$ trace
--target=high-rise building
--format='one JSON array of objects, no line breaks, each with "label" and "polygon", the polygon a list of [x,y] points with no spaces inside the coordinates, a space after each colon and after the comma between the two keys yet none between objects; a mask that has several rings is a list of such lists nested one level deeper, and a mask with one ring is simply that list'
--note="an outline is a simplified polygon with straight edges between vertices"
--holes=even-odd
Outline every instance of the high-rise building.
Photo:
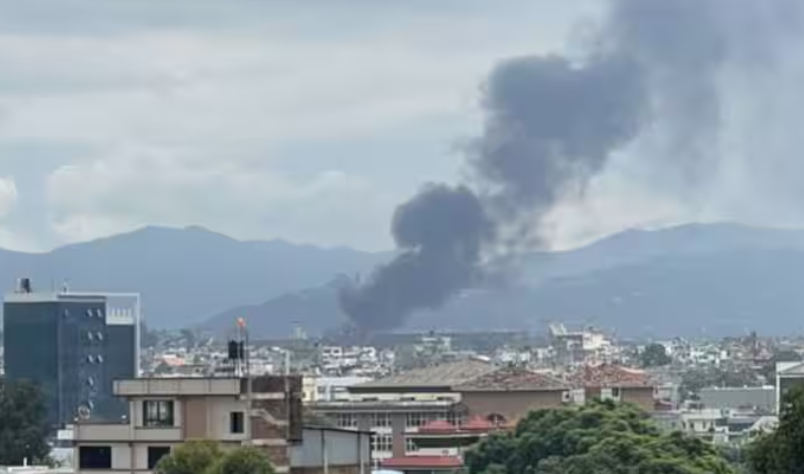
[{"label": "high-rise building", "polygon": [[60,292],[32,292],[30,279],[21,279],[16,291],[5,296],[3,307],[3,323],[5,375],[9,381],[29,380],[39,385],[43,391],[47,407],[48,421],[53,428],[71,424],[77,419],[118,420],[127,414],[127,407],[113,393],[113,380],[136,378],[139,373],[139,327],[140,299],[138,294],[77,293],[65,289]]}]

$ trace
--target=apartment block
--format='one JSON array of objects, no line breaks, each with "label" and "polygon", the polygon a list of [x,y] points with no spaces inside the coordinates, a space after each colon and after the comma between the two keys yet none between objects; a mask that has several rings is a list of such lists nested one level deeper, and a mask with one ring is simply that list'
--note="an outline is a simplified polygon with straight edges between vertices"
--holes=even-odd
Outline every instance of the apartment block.
[{"label": "apartment block", "polygon": [[137,377],[139,370],[139,314],[140,298],[138,294],[84,293],[71,292],[66,288],[59,292],[33,292],[30,279],[21,279],[16,292],[5,295],[3,303],[3,332],[5,351],[5,375],[8,380],[29,380],[39,385],[43,392],[47,412],[46,419],[50,428],[54,430],[73,423],[76,418],[98,420],[119,420],[126,412],[126,406],[112,394],[113,380]]},{"label": "apartment block", "polygon": [[304,432],[301,416],[301,377],[277,377],[265,376],[252,379],[250,392],[246,379],[235,378],[139,379],[115,381],[114,394],[128,402],[129,415],[123,422],[111,423],[80,422],[74,428],[76,474],[86,471],[101,474],[123,471],[144,473],[152,471],[161,458],[171,452],[172,448],[188,440],[201,439],[213,440],[225,447],[234,447],[246,444],[258,445],[267,452],[278,472],[288,472],[290,468],[291,447],[303,444]]}]

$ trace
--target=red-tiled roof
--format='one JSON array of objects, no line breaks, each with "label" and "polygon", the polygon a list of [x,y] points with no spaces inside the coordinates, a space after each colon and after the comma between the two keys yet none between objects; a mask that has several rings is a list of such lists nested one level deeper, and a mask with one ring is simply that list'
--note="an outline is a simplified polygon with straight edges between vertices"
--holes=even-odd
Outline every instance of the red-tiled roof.
[{"label": "red-tiled roof", "polygon": [[504,367],[452,388],[457,391],[534,391],[563,390],[567,388],[565,383],[558,379],[550,376],[520,367]]},{"label": "red-tiled roof", "polygon": [[471,418],[465,423],[461,427],[462,429],[471,431],[490,430],[494,429],[495,427],[492,423],[485,418],[481,416],[476,415]]},{"label": "red-tiled roof", "polygon": [[419,428],[419,432],[426,433],[439,432],[437,433],[449,432],[453,432],[457,430],[456,426],[446,421],[442,420],[435,420],[427,423]]},{"label": "red-tiled roof", "polygon": [[569,375],[568,378],[572,385],[579,388],[590,387],[648,387],[653,385],[651,378],[643,371],[610,364],[602,364],[598,365],[588,365]]},{"label": "red-tiled roof", "polygon": [[455,456],[405,456],[401,457],[395,457],[386,459],[381,461],[381,466],[385,468],[459,468],[463,466],[462,459]]}]

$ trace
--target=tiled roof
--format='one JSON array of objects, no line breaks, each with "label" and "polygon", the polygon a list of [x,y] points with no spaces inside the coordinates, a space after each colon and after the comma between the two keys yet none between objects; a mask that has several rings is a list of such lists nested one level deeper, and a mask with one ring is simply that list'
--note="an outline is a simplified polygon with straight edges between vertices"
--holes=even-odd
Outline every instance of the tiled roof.
[{"label": "tiled roof", "polygon": [[651,378],[643,371],[610,364],[602,364],[598,365],[588,365],[569,375],[568,379],[573,386],[578,388],[591,387],[648,387],[653,385]]},{"label": "tiled roof", "polygon": [[490,363],[473,359],[442,364],[431,367],[411,370],[373,381],[352,386],[357,389],[395,387],[393,388],[414,387],[451,387],[479,377],[494,370],[494,366]]},{"label": "tiled roof", "polygon": [[419,432],[424,433],[435,433],[452,432],[457,430],[456,426],[446,421],[442,420],[434,420],[427,423],[419,428]]},{"label": "tiled roof", "polygon": [[461,428],[466,430],[473,431],[481,431],[494,429],[495,427],[491,422],[481,416],[476,415],[469,420],[463,424]]},{"label": "tiled roof", "polygon": [[459,468],[463,466],[461,458],[454,456],[403,456],[401,457],[395,457],[382,460],[380,464],[384,468]]},{"label": "tiled roof", "polygon": [[519,367],[505,367],[481,376],[465,383],[454,387],[455,391],[540,391],[563,390],[567,388],[567,384],[556,378]]}]

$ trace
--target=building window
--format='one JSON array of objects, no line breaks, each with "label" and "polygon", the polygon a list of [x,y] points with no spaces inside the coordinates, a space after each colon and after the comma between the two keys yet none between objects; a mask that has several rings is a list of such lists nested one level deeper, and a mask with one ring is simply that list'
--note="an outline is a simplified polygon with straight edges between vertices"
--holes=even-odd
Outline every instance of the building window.
[{"label": "building window", "polygon": [[245,432],[244,421],[245,420],[243,412],[230,412],[230,433],[237,434],[242,434]]},{"label": "building window", "polygon": [[406,425],[408,427],[418,427],[423,425],[427,422],[428,418],[428,414],[419,412],[413,412],[407,414]]},{"label": "building window", "polygon": [[487,419],[488,422],[495,426],[500,426],[505,424],[507,419],[503,416],[499,414],[493,413],[488,416]]},{"label": "building window", "polygon": [[611,396],[616,399],[621,397],[621,391],[619,387],[612,387],[611,390]]},{"label": "building window", "polygon": [[391,427],[391,418],[390,413],[385,412],[376,413],[372,414],[371,421],[372,427]]},{"label": "building window", "polygon": [[108,470],[112,468],[112,451],[110,446],[81,446],[79,449],[79,469],[83,470],[100,469],[104,469]]},{"label": "building window", "polygon": [[415,443],[413,438],[406,438],[405,442],[406,446],[406,453],[414,453],[418,451],[418,448]]},{"label": "building window", "polygon": [[340,413],[335,416],[337,426],[346,428],[353,427],[357,427],[357,420],[355,415],[351,413]]},{"label": "building window", "polygon": [[371,441],[371,447],[373,451],[377,451],[386,452],[392,451],[392,437],[389,435],[381,435],[373,434]]},{"label": "building window", "polygon": [[174,403],[170,400],[147,400],[143,402],[143,425],[147,427],[170,427],[174,426]]},{"label": "building window", "polygon": [[452,411],[447,413],[447,421],[455,426],[461,426],[464,422],[464,414],[460,412],[454,412]]},{"label": "building window", "polygon": [[164,446],[149,446],[147,454],[148,468],[150,470],[154,470],[159,461],[165,456],[169,455],[171,452],[171,448]]}]

